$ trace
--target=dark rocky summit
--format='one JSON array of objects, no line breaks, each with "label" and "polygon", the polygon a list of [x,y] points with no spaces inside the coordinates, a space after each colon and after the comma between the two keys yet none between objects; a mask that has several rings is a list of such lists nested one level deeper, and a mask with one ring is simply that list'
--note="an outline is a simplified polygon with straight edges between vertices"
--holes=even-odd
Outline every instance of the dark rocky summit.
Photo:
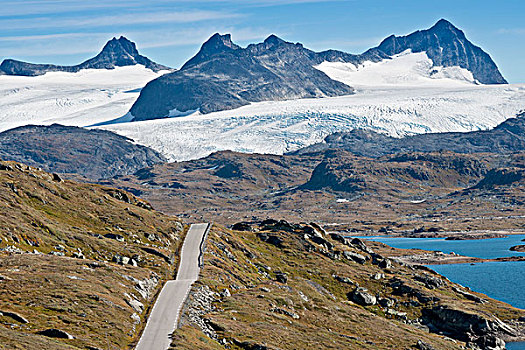
[{"label": "dark rocky summit", "polygon": [[93,180],[133,173],[140,169],[165,161],[163,156],[150,148],[134,144],[131,139],[104,130],[92,130],[55,124],[50,126],[26,126],[13,129],[0,133],[0,159],[23,162],[29,165],[42,168],[49,171],[60,173],[72,173],[81,175]]},{"label": "dark rocky summit", "polygon": [[326,137],[323,143],[316,144],[299,150],[293,154],[305,154],[323,151],[329,149],[343,149],[359,156],[377,157],[402,152],[430,152],[444,150],[460,153],[470,153],[491,152],[501,154],[506,154],[525,150],[525,112],[514,118],[508,119],[493,129],[484,131],[466,132],[432,133],[396,138],[391,137],[367,130],[358,129],[343,133],[335,133]]},{"label": "dark rocky summit", "polygon": [[148,83],[131,109],[131,113],[135,116],[135,120],[141,120],[167,117],[171,110],[185,111],[198,109],[202,114],[241,107],[252,102],[335,96],[353,93],[353,89],[345,84],[332,80],[324,73],[313,67],[320,62],[316,53],[305,48],[300,44],[287,42],[273,35],[268,37],[264,42],[243,48],[233,43],[229,34],[225,35],[215,34],[201,47],[200,51],[179,70]]},{"label": "dark rocky summit", "polygon": [[413,52],[426,52],[428,56],[433,62],[435,66],[441,66],[445,67],[456,66],[469,70],[475,79],[484,84],[505,84],[507,83],[499,71],[496,65],[489,55],[479,47],[474,45],[468,40],[463,32],[447,20],[441,19],[434,26],[427,30],[417,31],[409,35],[400,37],[393,35],[383,40],[379,46],[371,50],[380,52],[390,56],[400,53],[409,49]]},{"label": "dark rocky summit", "polygon": [[416,32],[404,37],[391,36],[383,41],[379,46],[357,55],[334,50],[315,52],[304,47],[299,43],[289,43],[271,34],[264,42],[243,48],[233,43],[229,34],[224,35],[216,34],[203,44],[199,52],[178,71],[163,76],[151,82],[143,89],[139,98],[130,110],[136,121],[169,117],[171,111],[185,112],[198,110],[202,113],[206,113],[237,108],[254,102],[337,96],[353,93],[353,88],[334,80],[313,67],[325,61],[351,63],[358,65],[366,61],[378,62],[410,49],[414,52],[426,52],[436,67],[458,66],[469,70],[478,81],[485,84],[507,83],[488,54],[468,41],[463,32],[445,20],[441,20],[430,29]]},{"label": "dark rocky summit", "polygon": [[48,64],[35,64],[9,59],[4,60],[0,65],[0,74],[30,76],[42,75],[48,72],[77,72],[83,69],[112,69],[123,66],[142,65],[154,71],[164,70],[169,68],[154,62],[146,57],[139,54],[135,44],[126,38],[122,36],[119,39],[115,38],[107,42],[103,49],[97,56],[75,66],[63,66]]}]

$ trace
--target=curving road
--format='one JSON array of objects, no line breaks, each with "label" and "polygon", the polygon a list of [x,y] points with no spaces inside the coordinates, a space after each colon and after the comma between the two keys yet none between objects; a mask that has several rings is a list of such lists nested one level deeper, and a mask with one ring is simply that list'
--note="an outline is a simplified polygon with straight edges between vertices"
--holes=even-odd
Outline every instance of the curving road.
[{"label": "curving road", "polygon": [[135,349],[138,350],[165,350],[169,348],[171,341],[170,337],[177,325],[182,306],[191,288],[191,286],[198,278],[201,264],[200,260],[206,234],[211,225],[206,223],[201,224],[192,224],[187,234],[181,250],[180,263],[176,279],[166,283],[158,297],[150,315],[143,333]]}]

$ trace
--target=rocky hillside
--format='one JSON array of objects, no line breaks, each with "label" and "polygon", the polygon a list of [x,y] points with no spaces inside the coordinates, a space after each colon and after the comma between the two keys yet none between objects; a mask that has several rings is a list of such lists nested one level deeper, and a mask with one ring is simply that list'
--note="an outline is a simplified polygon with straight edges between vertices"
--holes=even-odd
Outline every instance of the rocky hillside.
[{"label": "rocky hillside", "polygon": [[292,224],[284,221],[266,220],[262,222],[234,225],[238,232],[215,227],[209,236],[201,278],[193,288],[188,302],[183,310],[182,327],[173,334],[172,349],[347,349],[463,349],[466,345],[473,349],[503,349],[505,340],[520,333],[525,325],[516,321],[524,312],[453,283],[425,267],[404,264],[389,256],[398,251],[382,245],[369,243],[358,239],[348,240],[336,233],[327,234],[316,224]]},{"label": "rocky hillside", "polygon": [[98,130],[92,130],[55,124],[50,126],[26,126],[13,129],[0,133],[0,159],[22,162],[29,165],[42,168],[48,171],[59,173],[77,174],[93,180],[134,173],[138,170],[165,161],[163,156],[150,148],[135,144],[127,138],[108,131]]},{"label": "rocky hillside", "polygon": [[162,70],[171,69],[152,61],[146,57],[139,54],[135,43],[122,36],[119,38],[114,38],[106,43],[101,52],[96,56],[77,65],[71,66],[61,66],[50,64],[35,64],[9,59],[4,60],[0,65],[0,74],[30,76],[35,76],[42,75],[48,72],[77,72],[83,69],[113,69],[117,67],[135,65],[142,65],[156,72]]},{"label": "rocky hillside", "polygon": [[[133,175],[123,176],[110,180],[106,184],[128,190],[152,202],[159,210],[176,215],[190,222],[205,220],[228,224],[241,220],[264,219],[268,217],[283,218],[294,221],[309,220],[331,223],[347,223],[350,229],[377,234],[381,228],[403,233],[410,233],[423,227],[439,227],[439,231],[520,230],[525,221],[525,201],[522,181],[489,185],[477,185],[486,177],[485,183],[492,183],[490,171],[516,172],[516,168],[523,168],[523,152],[510,155],[486,154],[462,154],[450,152],[402,153],[375,158],[361,157],[342,150],[328,150],[323,152],[281,156],[220,152],[196,161],[160,164],[140,171]],[[444,218],[437,225],[436,217]]]},{"label": "rocky hillside", "polygon": [[355,55],[335,50],[315,52],[304,47],[299,43],[289,43],[271,34],[264,42],[243,48],[233,43],[229,34],[224,35],[216,34],[203,44],[199,52],[178,71],[163,76],[147,84],[140,96],[130,111],[136,121],[168,117],[196,111],[207,113],[236,108],[254,102],[324,97],[346,95],[354,92],[351,87],[332,79],[314,67],[325,61],[349,63],[358,66],[366,62],[376,62],[392,58],[393,56],[409,49],[413,52],[426,52],[435,67],[446,67],[457,66],[469,70],[477,81],[486,84],[507,83],[488,54],[467,40],[463,32],[445,20],[440,20],[430,29],[416,32],[404,37],[390,36],[377,47],[371,49],[360,55]]},{"label": "rocky hillside", "polygon": [[10,349],[92,349],[109,347],[123,349],[136,340],[146,312],[163,279],[172,274],[183,229],[179,220],[153,211],[149,204],[121,190],[63,180],[57,175],[15,162],[0,162],[0,216],[2,223],[0,227],[0,329],[1,348]]},{"label": "rocky hillside", "polygon": [[319,152],[329,149],[342,149],[359,156],[376,157],[403,152],[431,152],[445,150],[461,153],[477,153],[488,152],[503,154],[525,151],[525,112],[514,118],[510,118],[491,130],[470,132],[438,133],[419,134],[402,138],[394,138],[368,130],[358,129],[343,133],[337,133],[327,136],[323,143],[313,145],[294,152],[294,154],[303,154]]}]

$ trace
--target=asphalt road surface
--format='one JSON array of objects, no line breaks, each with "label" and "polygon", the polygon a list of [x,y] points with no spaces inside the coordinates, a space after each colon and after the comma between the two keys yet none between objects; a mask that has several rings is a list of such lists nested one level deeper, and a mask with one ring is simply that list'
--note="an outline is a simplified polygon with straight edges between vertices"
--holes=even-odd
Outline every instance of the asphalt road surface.
[{"label": "asphalt road surface", "polygon": [[198,279],[200,270],[199,259],[201,252],[201,246],[205,237],[209,224],[192,224],[187,234],[182,248],[179,267],[176,279],[166,283],[158,297],[147,322],[145,329],[137,345],[136,350],[164,350],[168,349],[171,342],[170,336],[176,328],[178,322],[180,311],[193,283]]}]

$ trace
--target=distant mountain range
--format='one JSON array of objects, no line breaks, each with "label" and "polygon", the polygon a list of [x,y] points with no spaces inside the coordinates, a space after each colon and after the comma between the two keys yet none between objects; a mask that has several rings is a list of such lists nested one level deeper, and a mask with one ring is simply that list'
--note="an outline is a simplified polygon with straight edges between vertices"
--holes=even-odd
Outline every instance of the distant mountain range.
[{"label": "distant mountain range", "polygon": [[130,111],[135,121],[175,116],[188,111],[197,111],[207,113],[236,108],[253,102],[325,97],[345,95],[353,93],[353,88],[329,77],[314,67],[325,61],[351,63],[357,66],[367,61],[374,62],[391,59],[395,55],[410,50],[415,53],[426,52],[435,67],[459,67],[470,71],[477,82],[484,84],[504,84],[506,81],[489,55],[466,39],[464,33],[449,22],[442,19],[428,30],[418,31],[403,37],[391,36],[387,38],[377,47],[371,49],[360,55],[356,55],[334,50],[315,52],[304,47],[299,43],[290,43],[272,35],[263,42],[242,48],[231,41],[230,35],[215,34],[201,47],[200,51],[177,71],[158,78],[148,83]]},{"label": "distant mountain range", "polygon": [[77,72],[83,69],[113,69],[116,67],[138,65],[142,65],[154,71],[167,70],[170,68],[152,61],[146,57],[139,54],[135,43],[122,36],[119,38],[114,38],[106,43],[101,52],[96,56],[77,65],[71,66],[62,66],[50,64],[35,64],[9,59],[4,60],[0,65],[0,74],[12,75],[33,76],[43,75],[48,72]]},{"label": "distant mountain range", "polygon": [[[470,42],[462,31],[446,20],[442,19],[429,29],[415,32],[406,36],[391,36],[382,41],[380,45],[357,55],[335,50],[316,52],[305,48],[302,44],[287,42],[272,34],[263,43],[253,44],[243,48],[232,42],[230,35],[215,34],[203,44],[199,52],[183,65],[181,69],[162,76],[150,82],[143,88],[139,97],[132,107],[125,121],[136,121],[180,116],[195,112],[206,113],[237,108],[254,102],[290,100],[308,98],[330,97],[354,94],[352,79],[348,81],[339,80],[321,67],[322,63],[335,63],[348,64],[359,69],[367,62],[376,63],[397,59],[399,54],[408,52],[425,54],[436,73],[443,68],[461,69],[471,77],[467,81],[484,84],[506,84],[505,80],[488,54]],[[88,68],[109,69],[121,66],[142,65],[154,71],[170,69],[139,54],[135,44],[124,37],[111,39],[96,57],[74,66],[62,66],[47,64],[35,64],[7,59],[0,64],[0,74],[34,76],[56,71],[75,72]],[[432,78],[432,70],[425,73]]]}]

